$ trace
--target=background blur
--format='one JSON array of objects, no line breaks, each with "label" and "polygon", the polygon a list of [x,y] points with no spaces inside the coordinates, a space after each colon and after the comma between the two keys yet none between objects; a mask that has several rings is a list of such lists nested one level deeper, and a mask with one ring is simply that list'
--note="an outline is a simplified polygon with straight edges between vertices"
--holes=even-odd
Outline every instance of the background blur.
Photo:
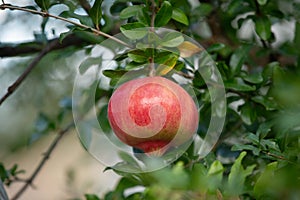
[{"label": "background blur", "polygon": [[[43,59],[15,93],[0,107],[0,160],[9,168],[17,162],[20,169],[24,169],[27,172],[19,177],[28,177],[42,158],[42,154],[48,147],[55,136],[55,133],[48,135],[34,134],[38,129],[43,127],[47,121],[42,117],[46,115],[49,118],[56,116],[63,103],[68,101],[72,93],[73,85],[73,81],[76,70],[85,57],[84,53],[79,50],[72,54],[73,48],[62,51],[54,52],[49,54]],[[62,199],[67,199],[81,197],[87,193],[92,193],[101,194],[106,191],[111,190],[119,177],[111,171],[103,172],[104,166],[84,150],[79,141],[76,131],[70,131],[58,145],[53,154],[34,182],[34,187],[27,190],[21,199],[41,199],[45,200]],[[41,17],[24,12],[16,11],[0,10],[0,46],[9,43],[19,43],[35,40],[41,33],[41,29],[38,25],[43,21]],[[26,67],[33,55],[25,56],[20,57],[0,58],[0,96],[4,95],[9,85],[13,83]],[[67,30],[63,22],[56,20],[50,19],[45,29],[48,39],[58,37],[60,33]],[[4,2],[21,6],[32,5],[35,1],[23,0],[4,1]],[[12,196],[23,183],[13,183],[8,189],[9,196]],[[57,15],[68,8],[62,6],[55,6],[49,11]],[[71,112],[68,112],[68,117],[70,120]]]}]

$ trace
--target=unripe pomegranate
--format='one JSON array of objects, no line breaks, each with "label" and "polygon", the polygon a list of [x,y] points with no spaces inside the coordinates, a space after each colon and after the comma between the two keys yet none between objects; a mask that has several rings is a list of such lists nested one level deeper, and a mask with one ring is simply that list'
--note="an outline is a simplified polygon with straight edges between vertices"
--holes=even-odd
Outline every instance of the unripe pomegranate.
[{"label": "unripe pomegranate", "polygon": [[169,148],[178,146],[188,141],[197,130],[199,117],[195,103],[189,94],[180,86],[174,82],[162,77],[155,76],[155,77],[138,78],[127,82],[118,87],[114,92],[110,99],[108,107],[108,117],[111,127],[118,138],[126,144],[142,150],[146,153],[157,152],[161,155]]}]

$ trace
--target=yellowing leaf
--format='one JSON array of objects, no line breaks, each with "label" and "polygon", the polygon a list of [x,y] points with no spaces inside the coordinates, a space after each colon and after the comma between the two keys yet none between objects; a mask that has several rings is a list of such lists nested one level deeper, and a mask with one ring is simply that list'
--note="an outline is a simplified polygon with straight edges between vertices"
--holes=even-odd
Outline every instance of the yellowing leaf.
[{"label": "yellowing leaf", "polygon": [[178,48],[180,52],[180,56],[183,58],[185,58],[190,57],[196,53],[197,53],[203,50],[203,49],[192,43],[188,41],[184,41],[184,42],[180,44],[177,48]]},{"label": "yellowing leaf", "polygon": [[166,75],[169,72],[173,69],[177,62],[178,57],[177,56],[173,56],[167,60],[162,64],[161,64],[157,67],[156,74],[160,76]]}]

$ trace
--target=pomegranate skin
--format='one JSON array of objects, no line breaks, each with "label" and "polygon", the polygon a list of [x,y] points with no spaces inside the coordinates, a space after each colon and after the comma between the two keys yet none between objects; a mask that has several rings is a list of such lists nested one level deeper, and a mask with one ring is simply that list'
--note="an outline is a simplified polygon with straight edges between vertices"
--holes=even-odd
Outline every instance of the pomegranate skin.
[{"label": "pomegranate skin", "polygon": [[158,150],[162,155],[168,148],[178,146],[191,139],[198,127],[199,116],[196,104],[188,93],[179,85],[172,81],[162,77],[155,76],[136,79],[126,82],[116,89],[109,100],[108,109],[108,118],[113,131],[121,141],[128,145],[142,150],[146,153],[150,153]]}]

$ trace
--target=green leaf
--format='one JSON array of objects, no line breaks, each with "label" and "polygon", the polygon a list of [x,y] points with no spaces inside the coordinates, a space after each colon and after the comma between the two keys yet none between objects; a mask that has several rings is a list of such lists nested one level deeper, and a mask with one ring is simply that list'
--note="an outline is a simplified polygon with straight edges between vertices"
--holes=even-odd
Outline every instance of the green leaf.
[{"label": "green leaf", "polygon": [[264,96],[255,96],[251,98],[251,100],[264,106],[266,110],[271,111],[278,109],[278,105],[274,99],[270,97]]},{"label": "green leaf", "polygon": [[35,0],[35,2],[40,8],[44,10],[48,10],[49,9],[51,4],[50,5],[50,0]]},{"label": "green leaf", "polygon": [[134,61],[134,62],[139,63],[144,63],[148,61],[148,57],[150,57],[146,55],[145,51],[139,50],[134,50],[129,52],[128,53],[128,57]]},{"label": "green leaf", "polygon": [[247,57],[248,59],[250,48],[252,47],[249,45],[245,45],[236,49],[234,53],[231,55],[230,59],[229,64],[231,71],[231,73],[232,77],[237,74],[239,74],[242,67],[246,59]]},{"label": "green leaf", "polygon": [[167,34],[163,37],[161,45],[167,47],[175,47],[179,46],[183,41],[184,43],[184,38],[181,33],[177,32],[171,32]]},{"label": "green leaf", "polygon": [[122,61],[128,57],[127,54],[129,52],[123,52],[125,53],[118,54],[112,59],[116,61],[118,62]]},{"label": "green leaf", "polygon": [[230,17],[234,17],[234,18],[240,14],[245,13],[252,11],[254,11],[252,7],[247,4],[246,3],[244,0],[231,0],[226,10],[226,15],[227,13]]},{"label": "green leaf", "polygon": [[278,145],[275,141],[271,141],[270,139],[263,139],[260,141],[260,145],[265,149],[263,150],[268,150],[268,151],[273,153],[274,154],[280,156],[284,156],[281,153],[281,152]]},{"label": "green leaf", "polygon": [[255,24],[255,28],[256,32],[259,36],[260,38],[264,40],[268,40],[270,39],[272,35],[271,28],[271,23],[270,19],[266,16],[260,16],[262,17],[258,17],[254,18]]},{"label": "green leaf", "polygon": [[108,120],[107,114],[108,112],[108,105],[106,105],[102,107],[98,115],[98,121],[100,126],[104,133],[108,133],[111,129],[110,124]]},{"label": "green leaf", "polygon": [[150,31],[147,36],[148,41],[145,43],[149,46],[151,47],[147,47],[150,49],[151,48],[154,48],[150,46],[156,45],[155,46],[155,47],[160,45],[162,42],[162,41],[161,37],[154,32]]},{"label": "green leaf", "polygon": [[261,139],[265,138],[270,131],[271,131],[271,129],[273,126],[275,122],[273,121],[266,121],[268,122],[264,122],[260,124],[258,128],[256,133],[259,138]]},{"label": "green leaf", "polygon": [[261,73],[257,73],[253,74],[248,74],[242,75],[242,78],[247,82],[255,84],[259,84],[263,82],[264,78],[263,80],[263,77]]},{"label": "green leaf", "polygon": [[18,165],[16,164],[14,164],[12,168],[9,170],[11,175],[13,175],[13,176],[18,174],[17,168],[18,170]]},{"label": "green leaf", "polygon": [[215,160],[211,165],[208,171],[207,176],[207,184],[208,188],[210,191],[214,191],[220,187],[222,183],[223,175],[224,168],[221,162],[217,160]]},{"label": "green leaf", "polygon": [[93,27],[94,24],[92,19],[89,16],[85,15],[80,15],[70,11],[64,11],[58,16],[66,18],[74,18],[79,20],[81,24],[88,25],[86,26]]},{"label": "green leaf", "polygon": [[205,178],[207,174],[207,170],[203,164],[201,163],[195,163],[193,166],[193,168],[190,175],[191,179],[191,181],[190,181],[192,189],[201,191],[205,192],[207,188],[206,182]]},{"label": "green leaf", "polygon": [[100,56],[98,57],[90,57],[85,60],[80,64],[79,69],[80,74],[84,74],[90,67],[94,65],[99,65],[97,66],[101,65],[102,61],[102,57]]},{"label": "green leaf", "polygon": [[232,79],[224,81],[225,88],[227,89],[231,89],[235,91],[242,91],[246,92],[251,91],[255,91],[257,87],[249,85],[244,82],[241,78],[235,78],[233,79]]},{"label": "green leaf", "polygon": [[206,83],[201,75],[197,70],[194,74],[194,76],[193,83],[194,87],[201,87],[206,85]]},{"label": "green leaf", "polygon": [[173,9],[172,16],[171,18],[176,21],[188,26],[189,25],[189,21],[187,17],[183,11],[178,8],[174,8],[176,9]]},{"label": "green leaf", "polygon": [[168,1],[164,1],[162,4],[162,5],[156,15],[155,18],[154,22],[155,26],[156,27],[160,27],[166,25],[172,17],[172,10],[173,12],[172,6]]},{"label": "green leaf", "polygon": [[127,2],[114,1],[113,5],[110,7],[110,13],[113,15],[118,15],[123,9],[127,8]]},{"label": "green leaf", "polygon": [[142,10],[142,6],[140,5],[132,5],[134,6],[130,6],[126,8],[121,11],[120,16],[121,19],[125,19],[135,16],[137,16],[140,11]]},{"label": "green leaf", "polygon": [[128,65],[127,63],[125,69],[129,71],[135,69],[145,67],[145,65],[143,65],[143,64],[132,61],[133,62],[129,62]]},{"label": "green leaf", "polygon": [[89,12],[89,16],[90,16],[93,22],[96,26],[97,27],[100,23],[102,16],[102,4],[103,0],[95,0],[95,1],[92,7]]},{"label": "green leaf", "polygon": [[132,156],[127,153],[123,151],[119,151],[118,154],[121,159],[125,162],[127,162],[127,163],[132,165],[138,168],[139,168],[139,164],[137,162]]},{"label": "green leaf", "polygon": [[103,75],[104,75],[110,78],[121,78],[124,74],[128,72],[127,70],[104,70],[102,71]]},{"label": "green leaf", "polygon": [[223,80],[224,80],[228,79],[231,75],[230,69],[228,65],[227,65],[225,61],[221,61],[216,63],[217,65],[217,67],[221,74],[223,78]]},{"label": "green leaf", "polygon": [[166,75],[169,72],[174,68],[177,62],[178,58],[178,56],[173,54],[171,54],[169,58],[168,58],[161,64],[157,67],[156,74],[160,76]]},{"label": "green leaf", "polygon": [[250,125],[256,120],[256,112],[254,108],[252,107],[250,103],[246,102],[245,104],[241,106],[241,118],[245,124]]},{"label": "green leaf", "polygon": [[235,161],[231,169],[230,173],[228,177],[228,183],[227,187],[228,187],[226,191],[229,195],[233,195],[234,196],[242,194],[244,191],[244,184],[247,176],[251,175],[255,167],[255,165],[252,165],[248,166],[245,170],[241,163],[243,159],[246,155],[246,152],[242,152],[239,156]]},{"label": "green leaf", "polygon": [[166,168],[162,170],[157,171],[153,173],[156,182],[160,183],[162,185],[175,188],[186,189],[186,188],[189,184],[189,177],[187,173],[184,169],[184,167],[183,162],[178,162],[170,169],[171,168]]},{"label": "green leaf", "polygon": [[256,145],[259,145],[260,143],[259,137],[255,134],[251,133],[248,133],[246,137],[246,139],[250,141],[252,143]]},{"label": "green leaf", "polygon": [[[177,47],[180,53],[180,56],[183,58],[187,58],[193,56],[195,54],[201,52],[199,51],[203,51],[203,48],[202,48],[197,45],[193,43],[188,41],[185,41],[183,42]],[[204,60],[203,62],[204,64],[206,60]]]},{"label": "green leaf", "polygon": [[234,144],[231,149],[233,151],[242,151],[247,150],[252,151],[253,154],[257,156],[258,156],[261,150],[257,147],[249,144]]},{"label": "green leaf", "polygon": [[122,177],[118,183],[115,189],[115,191],[122,192],[127,189],[133,187],[137,185],[137,182],[132,180],[133,179],[130,179],[126,177]]},{"label": "green leaf", "polygon": [[185,67],[185,63],[181,61],[176,60],[178,61],[177,62],[175,66],[174,67],[175,70],[178,71],[182,71]]},{"label": "green leaf", "polygon": [[66,32],[61,33],[59,37],[59,42],[62,43],[63,41],[67,36],[72,34],[73,32],[72,28],[71,30],[70,30]]},{"label": "green leaf", "polygon": [[163,51],[158,53],[155,55],[155,63],[162,64],[166,62],[168,60],[174,57],[175,56],[179,57],[177,56],[179,55],[177,55],[172,52],[167,51]]},{"label": "green leaf", "polygon": [[257,0],[258,3],[263,6],[263,5],[267,4],[268,0]]},{"label": "green leaf", "polygon": [[123,34],[130,39],[136,40],[139,39],[143,38],[148,33],[147,29],[146,29],[144,24],[137,22],[133,22],[135,23],[129,23],[121,26],[120,29]]},{"label": "green leaf", "polygon": [[151,26],[151,21],[150,14],[147,12],[149,12],[147,8],[145,7],[144,7],[138,12],[137,17],[138,21],[142,23],[147,26]]},{"label": "green leaf", "polygon": [[276,181],[277,183],[276,178],[274,174],[276,169],[277,169],[278,163],[276,162],[274,162],[267,165],[266,168],[261,174],[257,180],[254,186],[254,187],[253,191],[256,198],[257,199],[261,199],[260,197],[266,193],[266,191],[270,191],[270,189],[268,188],[266,188],[266,186],[270,186],[271,183],[272,184],[272,180]]},{"label": "green leaf", "polygon": [[2,163],[0,163],[0,177],[2,181],[3,181],[8,178],[8,174],[7,171]]},{"label": "green leaf", "polygon": [[126,172],[130,172],[133,173],[133,172],[137,173],[141,173],[142,171],[142,170],[134,165],[130,164],[132,163],[124,162],[118,162],[118,163],[112,166],[106,168],[104,171],[111,169],[118,174],[122,176],[126,176],[128,173]]},{"label": "green leaf", "polygon": [[218,52],[225,48],[227,46],[225,44],[221,43],[216,43],[210,46],[206,49],[209,53]]},{"label": "green leaf", "polygon": [[84,195],[86,199],[87,200],[99,200],[101,199],[94,194],[86,194]]}]

